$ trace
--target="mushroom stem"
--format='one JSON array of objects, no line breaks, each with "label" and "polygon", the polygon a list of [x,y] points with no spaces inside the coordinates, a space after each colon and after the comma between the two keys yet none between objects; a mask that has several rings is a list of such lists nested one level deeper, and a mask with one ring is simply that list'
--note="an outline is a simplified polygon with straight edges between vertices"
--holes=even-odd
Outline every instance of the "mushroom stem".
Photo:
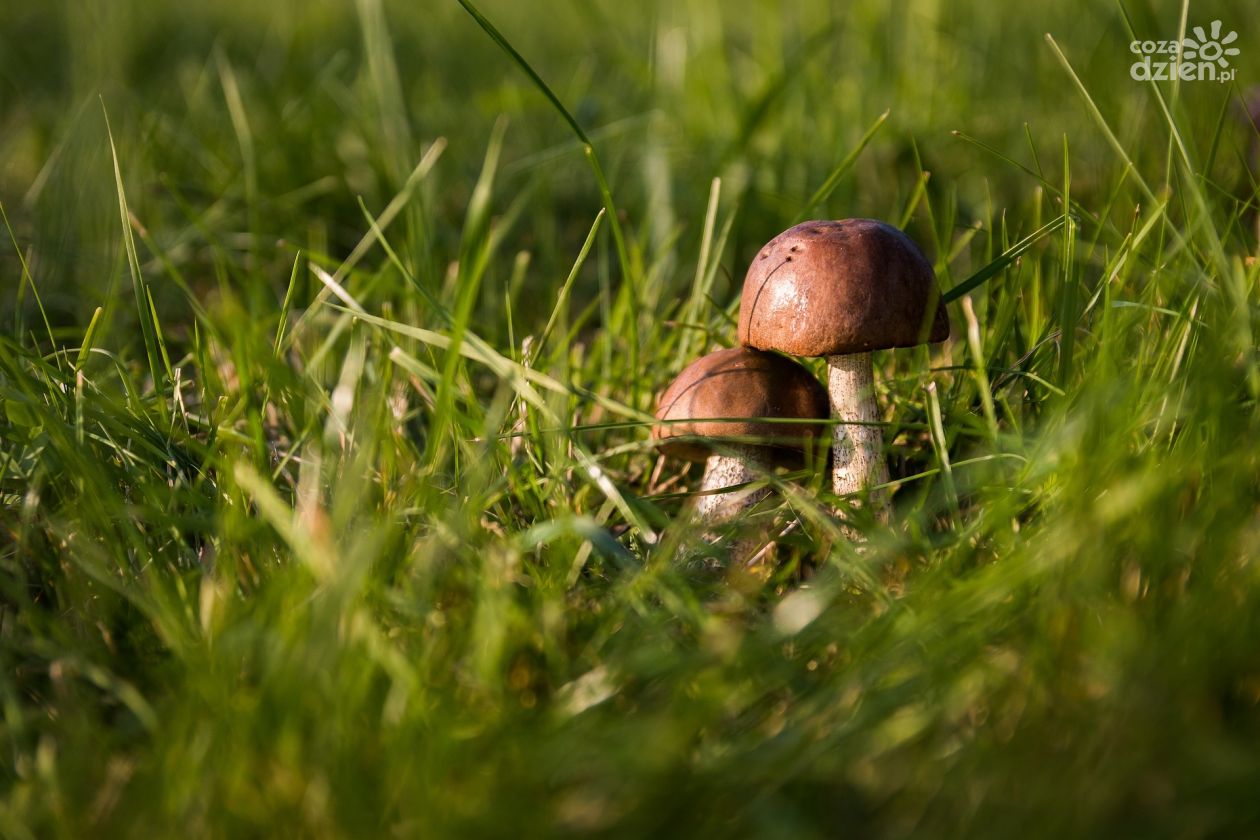
[{"label": "mushroom stem", "polygon": [[714,453],[708,457],[700,488],[703,494],[696,497],[696,514],[699,520],[711,524],[719,524],[733,520],[769,494],[769,487],[753,488],[743,487],[727,492],[715,492],[727,487],[754,481],[767,470],[757,446],[733,445],[725,447],[723,453]]},{"label": "mushroom stem", "polygon": [[[875,396],[871,353],[828,356],[830,404],[832,419],[840,421],[833,426],[833,446],[832,475],[834,492],[839,496],[857,493],[888,482],[889,474],[883,451],[883,436]],[[870,492],[869,503],[880,522],[887,522],[890,516],[890,503],[886,489]]]}]

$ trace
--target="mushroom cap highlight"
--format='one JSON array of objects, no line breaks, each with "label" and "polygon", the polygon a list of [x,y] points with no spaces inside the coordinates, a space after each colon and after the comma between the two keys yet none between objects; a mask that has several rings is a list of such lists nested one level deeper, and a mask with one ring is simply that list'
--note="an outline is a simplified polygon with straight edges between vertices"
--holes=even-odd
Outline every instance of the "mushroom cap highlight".
[{"label": "mushroom cap highlight", "polygon": [[788,464],[800,461],[800,453],[819,437],[827,434],[827,426],[801,423],[774,423],[756,418],[823,420],[829,416],[828,394],[809,370],[783,356],[741,346],[709,353],[684,369],[661,396],[656,413],[657,420],[675,421],[654,426],[651,435],[665,455],[703,462],[712,452],[711,444],[724,439],[755,438],[778,463]]},{"label": "mushroom cap highlight", "polygon": [[943,341],[950,335],[950,325],[931,265],[911,238],[897,228],[877,220],[853,219],[838,221],[806,221],[782,232],[761,249],[747,272],[742,293],[738,334],[742,345],[808,357],[850,354]]}]

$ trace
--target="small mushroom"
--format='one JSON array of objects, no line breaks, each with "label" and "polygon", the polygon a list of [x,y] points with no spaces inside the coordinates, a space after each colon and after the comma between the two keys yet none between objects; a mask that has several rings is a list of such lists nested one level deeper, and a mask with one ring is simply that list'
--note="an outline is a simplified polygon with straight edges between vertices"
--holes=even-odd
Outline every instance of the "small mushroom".
[{"label": "small mushroom", "polygon": [[[740,309],[739,338],[743,345],[800,356],[828,358],[831,415],[834,419],[832,473],[835,494],[854,494],[889,481],[879,414],[875,399],[871,351],[945,341],[951,329],[931,265],[911,238],[893,226],[875,220],[852,219],[840,221],[810,221],[794,226],[771,240],[757,255],[745,278]],[[886,522],[891,507],[885,492],[872,493],[870,504],[879,518]]]},{"label": "small mushroom", "polygon": [[781,355],[741,347],[712,352],[686,367],[661,396],[655,418],[663,422],[653,427],[653,437],[664,454],[706,464],[695,512],[700,520],[714,524],[732,520],[767,495],[768,489],[755,491],[748,488],[722,492],[722,488],[752,482],[775,466],[800,464],[803,454],[824,431],[823,424],[767,422],[766,418],[822,420],[827,416],[827,394],[809,370]]}]

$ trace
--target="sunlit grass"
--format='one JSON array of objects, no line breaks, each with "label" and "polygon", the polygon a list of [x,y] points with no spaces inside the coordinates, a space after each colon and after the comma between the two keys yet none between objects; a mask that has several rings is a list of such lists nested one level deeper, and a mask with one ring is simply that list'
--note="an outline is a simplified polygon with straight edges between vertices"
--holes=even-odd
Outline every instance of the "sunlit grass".
[{"label": "sunlit grass", "polygon": [[[5,214],[0,323],[0,833],[10,836],[450,835],[603,832],[625,835],[1045,834],[1234,835],[1255,830],[1260,759],[1260,456],[1253,131],[1239,120],[1233,85],[1140,83],[1128,77],[1132,38],[1176,36],[1178,11],[912,3],[891,17],[879,6],[546,4],[222,3],[205,8],[134,2],[0,11],[0,198]],[[776,491],[746,519],[707,533],[684,515],[699,469],[659,457],[647,439],[654,397],[690,359],[731,343],[746,262],[774,233],[810,217],[873,216],[904,226],[934,259],[954,328],[949,343],[875,355],[896,513],[888,528],[829,492],[821,469],[766,476]],[[1251,73],[1250,21],[1232,6],[1205,4],[1185,16],[1240,31],[1239,80]],[[736,539],[773,534],[772,563],[751,572],[724,563]]]}]

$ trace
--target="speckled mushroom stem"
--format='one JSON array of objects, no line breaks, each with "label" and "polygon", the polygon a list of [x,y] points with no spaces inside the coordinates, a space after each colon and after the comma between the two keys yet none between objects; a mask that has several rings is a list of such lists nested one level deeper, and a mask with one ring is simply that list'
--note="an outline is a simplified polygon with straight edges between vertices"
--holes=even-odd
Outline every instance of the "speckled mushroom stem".
[{"label": "speckled mushroom stem", "polygon": [[723,452],[709,455],[700,487],[702,494],[696,497],[696,516],[700,521],[712,524],[718,524],[731,521],[752,507],[769,493],[769,487],[752,488],[744,487],[727,492],[713,492],[729,486],[744,484],[755,481],[767,468],[757,447],[752,446],[735,445],[725,447]]},{"label": "speckled mushroom stem", "polygon": [[[875,396],[872,361],[870,352],[828,356],[830,402],[832,419],[840,421],[833,426],[833,454],[832,469],[833,489],[838,496],[859,493],[871,487],[887,483],[889,475],[883,451],[883,436]],[[887,490],[877,490],[870,494],[869,504],[880,521],[887,522],[891,512]]]}]

